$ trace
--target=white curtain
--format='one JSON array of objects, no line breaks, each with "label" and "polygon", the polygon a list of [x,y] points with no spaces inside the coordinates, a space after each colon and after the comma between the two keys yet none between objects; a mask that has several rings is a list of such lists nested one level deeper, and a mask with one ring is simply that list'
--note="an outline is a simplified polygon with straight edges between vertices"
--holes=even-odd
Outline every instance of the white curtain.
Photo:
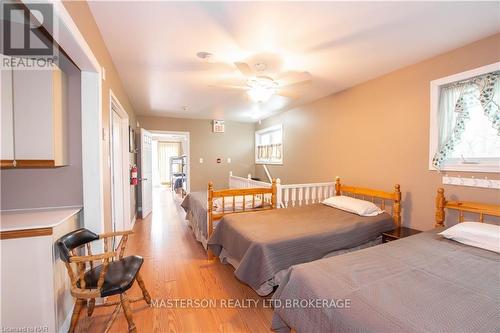
[{"label": "white curtain", "polygon": [[270,144],[266,145],[261,145],[257,146],[257,156],[259,160],[266,160],[270,161],[281,160],[282,156],[282,144]]},{"label": "white curtain", "polygon": [[[181,154],[180,143],[178,142],[163,142],[159,141],[157,150],[158,154],[158,167],[159,179],[161,184],[165,184],[170,183],[170,157],[176,157]],[[175,173],[180,170],[174,170]]]},{"label": "white curtain", "polygon": [[470,118],[469,110],[472,105],[480,105],[493,126],[500,136],[499,87],[499,72],[493,72],[467,80],[451,84],[445,87],[441,88],[439,100],[438,117],[438,126],[439,130],[438,143],[438,150],[433,159],[433,166],[440,170],[443,163],[454,149],[460,141],[467,122]]}]

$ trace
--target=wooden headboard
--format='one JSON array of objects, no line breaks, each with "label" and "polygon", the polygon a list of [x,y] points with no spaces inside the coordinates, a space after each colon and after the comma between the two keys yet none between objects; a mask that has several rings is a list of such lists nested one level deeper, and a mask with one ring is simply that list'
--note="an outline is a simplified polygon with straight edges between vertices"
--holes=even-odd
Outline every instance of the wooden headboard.
[{"label": "wooden headboard", "polygon": [[445,226],[445,209],[450,209],[459,211],[459,223],[464,221],[464,212],[474,213],[479,214],[479,222],[484,222],[484,215],[487,215],[500,217],[500,205],[480,203],[476,202],[460,201],[447,201],[445,197],[443,188],[438,188],[437,193],[436,200],[435,227]]},{"label": "wooden headboard", "polygon": [[392,202],[392,214],[394,221],[395,225],[399,227],[401,224],[401,197],[400,184],[395,184],[393,192],[387,192],[379,190],[342,185],[339,177],[336,177],[335,188],[335,196],[344,195],[351,196],[357,198],[359,197],[365,201],[367,197],[370,198],[373,203],[377,203],[375,199],[379,199],[379,204],[381,209],[385,209],[385,201],[388,200]]}]

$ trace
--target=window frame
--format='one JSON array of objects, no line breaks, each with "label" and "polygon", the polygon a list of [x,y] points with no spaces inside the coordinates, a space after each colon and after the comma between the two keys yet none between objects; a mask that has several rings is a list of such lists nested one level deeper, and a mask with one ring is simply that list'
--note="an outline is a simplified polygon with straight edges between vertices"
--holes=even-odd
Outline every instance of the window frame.
[{"label": "window frame", "polygon": [[441,87],[451,83],[464,80],[491,72],[500,70],[500,61],[492,64],[487,65],[477,68],[452,75],[431,81],[430,84],[430,119],[429,142],[429,161],[428,168],[432,171],[466,171],[475,172],[500,173],[500,167],[498,163],[491,162],[491,159],[471,159],[471,161],[478,162],[480,164],[466,164],[457,159],[451,159],[452,163],[446,161],[441,170],[436,169],[432,164],[433,158],[438,149],[439,128],[438,123],[439,96]]},{"label": "window frame", "polygon": [[[254,157],[255,163],[255,164],[262,165],[268,164],[269,165],[283,165],[284,155],[284,135],[283,124],[279,124],[271,126],[255,131],[254,151],[255,159]],[[278,130],[282,131],[281,132],[281,146],[282,152],[281,157],[281,161],[270,161],[258,160],[257,145],[258,147],[258,137],[263,134],[270,132],[276,131]]]}]

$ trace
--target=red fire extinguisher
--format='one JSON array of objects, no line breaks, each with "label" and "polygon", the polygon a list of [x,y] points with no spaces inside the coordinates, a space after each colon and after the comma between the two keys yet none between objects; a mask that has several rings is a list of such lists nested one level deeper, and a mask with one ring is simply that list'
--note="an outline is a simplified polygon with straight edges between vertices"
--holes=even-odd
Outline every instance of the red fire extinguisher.
[{"label": "red fire extinguisher", "polygon": [[138,185],[138,169],[136,165],[133,165],[130,172],[131,172],[131,177],[130,184],[133,185]]}]

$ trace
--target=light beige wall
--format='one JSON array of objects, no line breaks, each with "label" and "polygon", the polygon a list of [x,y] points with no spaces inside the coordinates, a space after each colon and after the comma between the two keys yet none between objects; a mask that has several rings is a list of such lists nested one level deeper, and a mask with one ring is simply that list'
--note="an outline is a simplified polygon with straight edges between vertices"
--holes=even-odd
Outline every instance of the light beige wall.
[{"label": "light beige wall", "polygon": [[[348,184],[390,190],[395,183],[400,183],[403,193],[403,224],[424,230],[434,225],[434,200],[436,188],[442,186],[439,172],[428,170],[429,136],[429,84],[432,80],[500,61],[500,33],[477,42],[367,82],[302,107],[294,109],[263,121],[259,128],[282,122],[284,126],[284,166],[270,166],[272,176],[281,178],[284,183],[300,182],[331,181],[338,175]],[[458,198],[471,201],[500,202],[499,190],[444,186],[449,198]],[[498,174],[475,174],[482,177],[500,178]],[[262,168],[256,166],[257,174],[263,177]],[[470,172],[460,174],[470,176]]]},{"label": "light beige wall", "polygon": [[[135,116],[133,108],[123,88],[121,80],[116,69],[95,21],[86,1],[69,1],[65,0],[63,3],[96,57],[100,65],[105,68],[106,74],[106,78],[102,82],[102,110],[103,114],[102,125],[106,129],[107,136],[103,143],[103,156],[102,160],[103,164],[104,211],[105,231],[111,231],[111,187],[110,180],[111,170],[108,164],[108,160],[110,152],[109,146],[110,106],[110,89],[111,89],[129,116],[129,124],[135,128]],[[130,186],[131,210],[131,216],[135,216],[135,186]],[[135,163],[135,155],[130,153],[130,163]]]},{"label": "light beige wall", "polygon": [[[233,122],[225,122],[225,133],[212,133],[211,120],[206,120],[159,117],[137,116],[141,127],[150,130],[175,131],[186,131],[190,133],[191,183],[191,191],[206,190],[208,181],[212,180],[217,188],[228,188],[228,175],[231,170],[236,176],[244,176],[254,172],[254,134],[255,128],[254,124]],[[231,164],[227,163],[227,157],[231,157]],[[204,158],[204,164],[199,163],[200,158]],[[217,158],[221,158],[222,163],[216,163]]]}]

